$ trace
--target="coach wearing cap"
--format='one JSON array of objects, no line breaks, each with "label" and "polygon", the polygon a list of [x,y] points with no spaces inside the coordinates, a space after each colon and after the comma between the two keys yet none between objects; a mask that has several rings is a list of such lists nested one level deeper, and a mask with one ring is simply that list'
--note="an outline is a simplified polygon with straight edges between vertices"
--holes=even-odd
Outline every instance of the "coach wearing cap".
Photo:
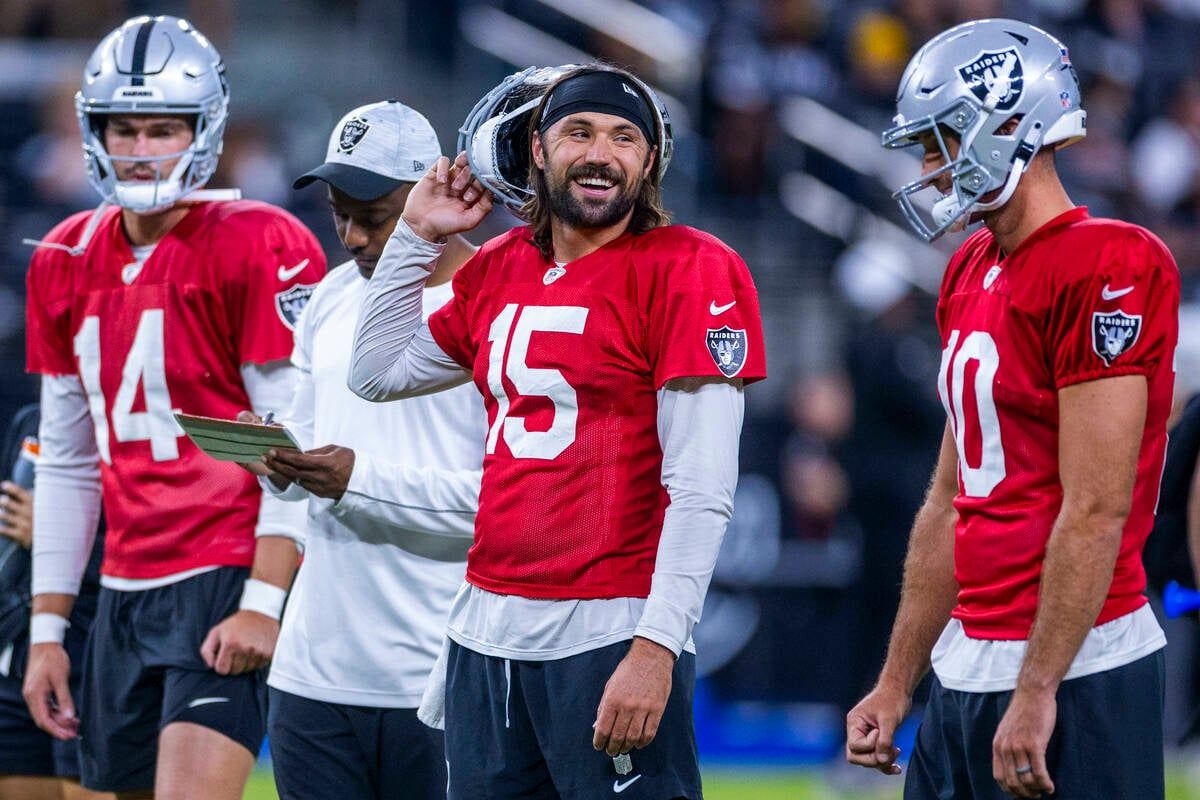
[{"label": "coach wearing cap", "polygon": [[[413,185],[441,156],[436,134],[424,116],[397,101],[366,105],[349,112],[332,131],[324,163],[295,180],[295,188],[324,181],[337,234],[353,259],[332,270],[316,289],[296,326],[292,360],[301,377],[290,410],[280,418],[306,451],[279,451],[253,467],[268,491],[309,505],[306,557],[287,606],[270,675],[269,735],[278,791],[283,799],[445,798],[447,777],[441,734],[417,721],[415,713],[440,647],[449,606],[463,579],[465,554],[472,541],[486,423],[479,394],[470,386],[391,404],[372,404],[354,395],[346,385],[353,334],[365,288]],[[421,295],[426,317],[452,297],[450,279],[475,248],[460,237],[453,238]]]}]

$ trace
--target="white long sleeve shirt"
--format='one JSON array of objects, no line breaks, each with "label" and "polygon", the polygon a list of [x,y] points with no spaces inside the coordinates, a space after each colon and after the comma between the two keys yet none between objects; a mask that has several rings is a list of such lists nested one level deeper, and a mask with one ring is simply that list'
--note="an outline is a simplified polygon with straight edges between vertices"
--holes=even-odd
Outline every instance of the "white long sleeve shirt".
[{"label": "white long sleeve shirt", "polygon": [[[286,609],[268,684],[278,689],[314,700],[372,707],[416,707],[443,639],[447,611],[464,575],[466,550],[472,543],[486,425],[481,398],[472,386],[383,405],[366,402],[347,389],[346,378],[355,324],[367,283],[351,261],[330,272],[314,293],[297,326],[293,361],[300,375],[291,408],[281,419],[305,449],[332,444],[355,450],[355,461],[347,490],[338,502],[316,497],[293,485],[281,493],[264,479],[264,486],[282,497],[307,503],[308,521],[305,557]],[[420,297],[425,317],[449,299],[452,288],[447,284],[425,290]]]}]

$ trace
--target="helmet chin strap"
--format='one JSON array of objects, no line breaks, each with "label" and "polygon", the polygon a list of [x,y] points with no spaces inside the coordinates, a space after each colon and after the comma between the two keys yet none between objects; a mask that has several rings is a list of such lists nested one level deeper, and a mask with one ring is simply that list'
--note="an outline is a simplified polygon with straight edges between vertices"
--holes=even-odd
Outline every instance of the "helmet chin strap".
[{"label": "helmet chin strap", "polygon": [[1033,157],[1038,151],[1042,136],[1042,125],[1038,122],[1017,148],[1003,188],[995,198],[986,202],[976,202],[961,211],[954,192],[936,201],[931,212],[936,223],[940,226],[950,222],[958,212],[960,223],[951,227],[947,231],[959,231],[966,227],[971,215],[998,209],[1008,202],[1014,193],[1021,178]]}]

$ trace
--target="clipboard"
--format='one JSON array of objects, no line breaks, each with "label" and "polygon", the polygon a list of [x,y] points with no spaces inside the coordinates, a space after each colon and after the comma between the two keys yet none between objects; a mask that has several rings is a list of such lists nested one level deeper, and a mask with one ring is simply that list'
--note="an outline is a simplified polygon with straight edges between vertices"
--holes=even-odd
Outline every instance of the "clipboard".
[{"label": "clipboard", "polygon": [[285,427],[242,422],[180,413],[175,413],[174,417],[192,442],[215,460],[246,463],[258,461],[269,449],[301,449],[295,438]]}]

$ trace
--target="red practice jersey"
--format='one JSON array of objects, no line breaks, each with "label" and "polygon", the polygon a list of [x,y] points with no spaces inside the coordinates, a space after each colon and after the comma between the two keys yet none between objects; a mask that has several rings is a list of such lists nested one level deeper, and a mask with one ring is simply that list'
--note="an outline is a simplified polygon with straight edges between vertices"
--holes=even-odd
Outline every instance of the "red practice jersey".
[{"label": "red practice jersey", "polygon": [[[325,271],[325,259],[313,234],[287,212],[260,202],[198,203],[158,244],[139,272],[124,232],[119,208],[108,209],[84,253],[78,257],[50,247],[36,250],[27,277],[27,367],[32,373],[79,376],[87,394],[101,459],[102,490],[108,529],[102,573],[116,577],[145,580],[211,565],[251,566],[261,491],[255,479],[235,464],[215,461],[194,446],[175,422],[172,411],[230,419],[250,405],[240,373],[241,365],[289,358],[295,318]],[[47,241],[77,245],[91,211],[72,216],[50,232]]]},{"label": "red practice jersey", "polygon": [[428,320],[439,346],[472,374],[484,398],[489,421],[475,543],[468,556],[467,580],[484,590],[527,597],[576,599],[648,596],[668,496],[661,482],[662,455],[657,430],[657,390],[673,378],[703,376],[738,378],[748,383],[765,377],[765,358],[756,290],[744,262],[718,239],[685,226],[670,226],[636,236],[628,233],[562,268],[542,258],[524,227],[489,241],[454,277],[454,298]]},{"label": "red practice jersey", "polygon": [[973,234],[952,258],[943,281],[937,314],[943,348],[938,387],[956,442],[959,459],[955,567],[960,590],[954,614],[974,639],[1027,639],[1036,611],[1044,552],[1063,499],[1058,467],[1058,390],[1074,384],[1123,375],[1144,375],[1148,385],[1148,405],[1130,512],[1124,531],[1114,577],[1096,625],[1126,614],[1146,603],[1141,552],[1152,527],[1166,444],[1166,421],[1171,407],[1174,379],[1173,359],[1178,335],[1179,274],[1172,256],[1159,239],[1141,227],[1117,221],[1090,218],[1083,206],[1066,212],[1040,228],[1005,257],[988,229]]}]

